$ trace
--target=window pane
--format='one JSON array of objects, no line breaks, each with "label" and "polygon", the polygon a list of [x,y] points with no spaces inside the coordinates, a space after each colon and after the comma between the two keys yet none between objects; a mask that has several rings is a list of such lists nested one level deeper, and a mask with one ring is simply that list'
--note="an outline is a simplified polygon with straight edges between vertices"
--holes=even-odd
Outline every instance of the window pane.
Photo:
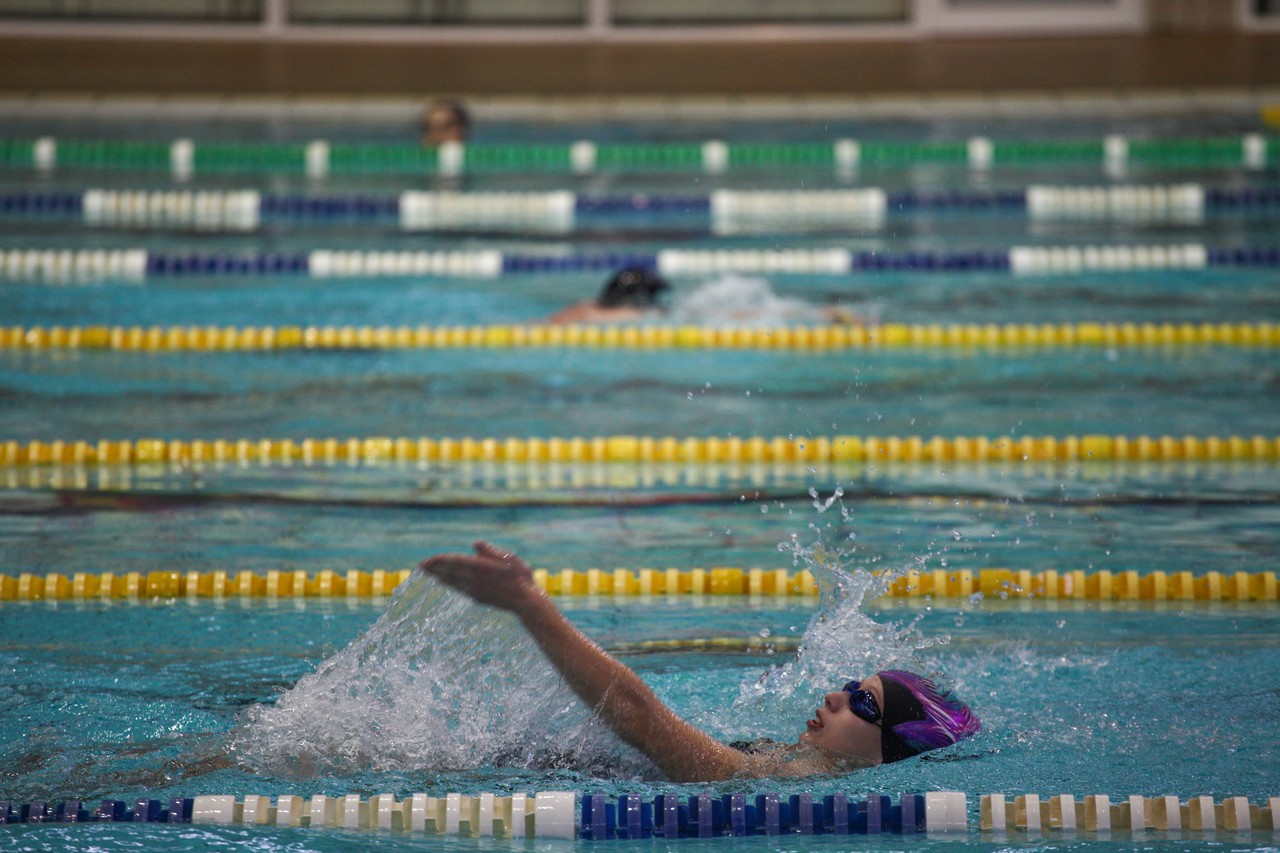
[{"label": "window pane", "polygon": [[39,18],[69,20],[109,20],[116,19],[170,21],[261,21],[263,14],[263,0],[154,0],[3,0],[0,4],[0,18]]},{"label": "window pane", "polygon": [[801,24],[814,23],[860,23],[905,22],[909,15],[909,0],[614,0],[614,22],[620,25],[673,25],[783,23]]},{"label": "window pane", "polygon": [[338,23],[525,26],[552,25],[580,25],[585,22],[586,0],[451,0],[299,0],[290,0],[290,21],[300,23]]}]

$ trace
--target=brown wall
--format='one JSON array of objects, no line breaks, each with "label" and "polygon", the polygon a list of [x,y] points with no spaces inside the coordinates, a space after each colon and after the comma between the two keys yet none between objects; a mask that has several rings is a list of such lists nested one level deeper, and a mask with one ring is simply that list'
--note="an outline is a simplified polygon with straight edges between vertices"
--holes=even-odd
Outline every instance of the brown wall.
[{"label": "brown wall", "polygon": [[103,40],[0,37],[0,93],[97,95],[422,96],[443,92],[474,96],[695,96],[808,94],[834,96],[943,94],[1009,91],[1280,87],[1280,34],[1182,33],[1140,37],[947,39],[933,41],[637,43],[502,44],[442,45],[213,41]]}]

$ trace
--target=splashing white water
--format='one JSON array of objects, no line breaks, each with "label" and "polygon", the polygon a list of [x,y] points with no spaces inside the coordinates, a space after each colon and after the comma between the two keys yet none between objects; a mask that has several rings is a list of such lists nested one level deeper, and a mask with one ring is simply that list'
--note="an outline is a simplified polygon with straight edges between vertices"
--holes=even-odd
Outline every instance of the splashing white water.
[{"label": "splashing white water", "polygon": [[570,691],[511,614],[476,604],[417,572],[396,592],[384,614],[370,629],[271,704],[252,707],[232,737],[232,751],[253,768],[284,778],[305,778],[328,773],[413,769],[452,770],[487,766],[613,768],[614,772],[642,772],[647,765],[638,754],[618,742]]},{"label": "splashing white water", "polygon": [[[271,704],[251,707],[232,737],[231,750],[252,768],[283,778],[305,778],[356,771],[415,770],[446,771],[484,767],[567,768],[605,775],[654,775],[652,764],[615,738],[572,693],[512,615],[476,604],[417,573],[396,592],[384,614],[370,629]],[[858,565],[848,528],[852,521],[838,491],[825,501],[812,492],[817,520],[808,525],[816,537],[805,545],[796,534],[778,547],[815,575],[822,593],[819,609],[810,620],[795,659],[743,684],[734,706],[700,720],[723,736],[753,738],[762,735],[789,739],[797,735],[822,693],[885,668],[913,665],[915,653],[928,645],[911,624],[879,623],[863,613],[863,602],[878,595],[893,578],[892,571],[876,576]],[[833,508],[839,506],[839,520],[823,522]]]},{"label": "splashing white water", "polygon": [[728,274],[703,283],[688,293],[678,296],[662,321],[678,325],[687,324],[727,327],[773,328],[798,325],[811,325],[845,321],[858,317],[869,320],[874,313],[867,305],[857,306],[857,311],[833,312],[832,308],[777,294],[767,280],[732,274]]},{"label": "splashing white water", "polygon": [[[778,549],[792,556],[793,564],[811,571],[820,589],[820,606],[807,625],[796,658],[742,684],[733,710],[746,718],[766,717],[786,722],[793,730],[778,731],[778,735],[797,734],[803,727],[797,724],[821,701],[821,694],[838,688],[850,679],[866,677],[886,668],[921,669],[917,652],[937,642],[925,639],[916,628],[919,618],[906,624],[874,621],[864,610],[864,602],[879,597],[894,580],[910,567],[883,570],[876,576],[857,558],[853,532],[845,532],[852,524],[852,514],[842,502],[843,492],[839,487],[825,500],[813,489],[809,489],[817,517],[808,525],[815,538],[806,544],[795,532]],[[840,519],[833,521],[823,515],[838,506]]]}]

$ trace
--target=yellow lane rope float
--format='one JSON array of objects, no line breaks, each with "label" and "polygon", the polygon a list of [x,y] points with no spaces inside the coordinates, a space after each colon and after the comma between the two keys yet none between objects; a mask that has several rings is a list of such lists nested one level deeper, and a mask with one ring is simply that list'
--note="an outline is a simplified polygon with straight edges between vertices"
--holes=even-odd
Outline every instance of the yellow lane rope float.
[{"label": "yellow lane rope float", "polygon": [[[1204,572],[1044,570],[1039,572],[1002,568],[909,571],[891,581],[884,597],[907,599],[968,599],[975,595],[998,600],[1021,599],[1067,601],[1277,602],[1277,572]],[[167,571],[104,573],[28,573],[0,576],[0,601],[186,598],[360,598],[386,596],[409,577],[410,570],[354,570],[322,570],[311,575],[302,570],[242,571]],[[653,595],[817,597],[818,583],[808,570],[718,567],[683,569],[536,569],[535,581],[551,595],[632,597]]]},{"label": "yellow lane rope float", "polygon": [[1280,436],[1117,436],[1101,435],[964,437],[876,436],[843,435],[806,437],[760,436],[695,437],[613,436],[528,438],[508,437],[238,439],[53,441],[0,441],[0,467],[43,465],[127,465],[208,463],[283,464],[508,462],[512,463],[749,464],[811,463],[817,464],[906,462],[910,463],[993,462],[998,463],[1123,461],[1194,462],[1240,461],[1273,463],[1280,458]]},{"label": "yellow lane rope float", "polygon": [[693,326],[577,325],[514,325],[411,327],[264,327],[172,326],[0,327],[0,349],[102,349],[132,351],[267,351],[309,349],[571,348],[823,350],[829,349],[981,347],[988,348],[1055,347],[1217,346],[1272,347],[1280,345],[1280,323],[1106,323],[1084,322],[1061,324],[925,324],[841,325],[777,328],[724,328]]}]

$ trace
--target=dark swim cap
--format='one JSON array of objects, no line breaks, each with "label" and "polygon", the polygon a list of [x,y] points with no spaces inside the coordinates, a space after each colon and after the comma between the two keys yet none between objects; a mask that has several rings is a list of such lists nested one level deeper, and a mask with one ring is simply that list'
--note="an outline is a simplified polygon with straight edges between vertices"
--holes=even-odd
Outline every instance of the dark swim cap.
[{"label": "dark swim cap", "polygon": [[670,289],[670,284],[649,269],[638,267],[622,269],[606,284],[597,299],[598,305],[605,308],[620,307],[650,308],[658,306],[658,298],[661,293]]}]

